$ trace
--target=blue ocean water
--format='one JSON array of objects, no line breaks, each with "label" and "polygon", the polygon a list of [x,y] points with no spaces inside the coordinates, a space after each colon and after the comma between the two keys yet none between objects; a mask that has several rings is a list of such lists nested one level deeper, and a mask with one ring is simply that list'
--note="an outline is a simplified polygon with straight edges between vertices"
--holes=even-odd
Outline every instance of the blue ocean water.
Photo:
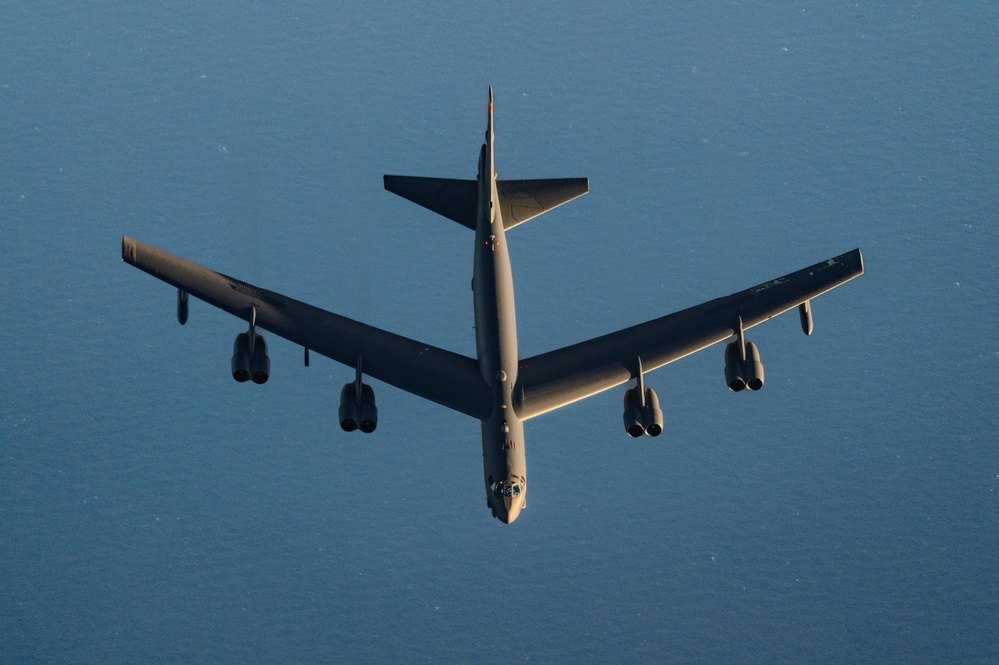
[{"label": "blue ocean water", "polygon": [[[995,662],[999,657],[999,456],[997,452],[997,165],[999,77],[994,66],[999,10],[993,3],[726,3],[701,7],[580,3],[414,6],[392,0],[382,3],[172,4],[164,6],[5,2],[0,80],[0,323],[5,349],[0,401],[0,649],[4,662],[604,662]],[[752,331],[767,366],[768,387],[757,395],[728,393],[719,348],[652,373],[668,422],[660,439],[632,442],[621,432],[620,395],[614,390],[527,424],[530,506],[510,528],[491,519],[482,497],[478,424],[386,386],[376,386],[382,420],[372,437],[345,436],[335,422],[337,391],[352,373],[320,358],[303,369],[300,349],[272,338],[273,377],[265,387],[236,385],[228,375],[229,349],[241,323],[196,301],[187,327],[176,325],[172,290],[119,261],[119,236],[127,234],[233,275],[427,342],[471,355],[470,233],[382,190],[382,173],[473,177],[489,83],[496,91],[498,169],[503,177],[589,176],[591,194],[511,233],[522,354],[538,353],[738,290],[860,245],[868,274],[815,302],[816,334],[805,339],[793,314]]]}]

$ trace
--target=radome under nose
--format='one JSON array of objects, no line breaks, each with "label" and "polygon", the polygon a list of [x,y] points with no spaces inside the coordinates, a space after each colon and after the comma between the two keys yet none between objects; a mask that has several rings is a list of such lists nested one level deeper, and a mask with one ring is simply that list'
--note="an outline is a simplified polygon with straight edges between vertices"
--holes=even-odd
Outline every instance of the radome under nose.
[{"label": "radome under nose", "polygon": [[518,498],[505,497],[503,508],[497,510],[497,518],[506,524],[510,524],[516,520],[522,509],[522,501]]}]

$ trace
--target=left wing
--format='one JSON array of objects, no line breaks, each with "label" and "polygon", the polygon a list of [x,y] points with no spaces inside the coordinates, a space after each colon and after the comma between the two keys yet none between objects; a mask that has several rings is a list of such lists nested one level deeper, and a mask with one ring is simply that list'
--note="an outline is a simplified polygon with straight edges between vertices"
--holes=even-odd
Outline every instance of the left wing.
[{"label": "left wing", "polygon": [[474,359],[412,340],[315,307],[271,291],[262,289],[211,270],[128,237],[122,237],[122,257],[124,261],[206,302],[249,322],[254,311],[257,326],[348,366],[356,368],[358,357],[362,357],[363,373],[424,398],[480,419],[487,417],[491,409],[490,392]]},{"label": "left wing", "polygon": [[730,338],[738,332],[740,316],[743,329],[748,329],[822,294],[862,274],[864,270],[861,251],[855,250],[752,288],[632,327],[520,361],[516,394],[518,415],[525,420],[622,384],[636,377],[638,371],[647,372]]}]

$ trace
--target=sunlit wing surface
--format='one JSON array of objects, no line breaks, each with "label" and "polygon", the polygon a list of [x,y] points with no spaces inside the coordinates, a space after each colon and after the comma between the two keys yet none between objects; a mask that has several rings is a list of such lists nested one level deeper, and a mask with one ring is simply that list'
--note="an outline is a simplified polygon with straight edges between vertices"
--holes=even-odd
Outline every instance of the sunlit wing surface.
[{"label": "sunlit wing surface", "polygon": [[128,263],[210,304],[248,321],[255,309],[255,322],[257,326],[348,366],[357,367],[358,356],[362,358],[364,374],[374,377],[399,388],[476,418],[486,417],[490,410],[490,393],[480,374],[477,362],[473,359],[370,326],[224,275],[125,236],[122,242],[122,258]]},{"label": "sunlit wing surface", "polygon": [[508,230],[583,195],[588,192],[588,178],[562,178],[558,179],[545,179],[496,181],[505,230]]},{"label": "sunlit wing surface", "polygon": [[516,391],[518,415],[525,420],[622,384],[636,377],[638,367],[647,372],[737,335],[740,317],[744,329],[748,329],[822,294],[862,274],[863,264],[860,250],[853,251],[746,290],[604,336],[522,360],[519,366],[519,381]]}]

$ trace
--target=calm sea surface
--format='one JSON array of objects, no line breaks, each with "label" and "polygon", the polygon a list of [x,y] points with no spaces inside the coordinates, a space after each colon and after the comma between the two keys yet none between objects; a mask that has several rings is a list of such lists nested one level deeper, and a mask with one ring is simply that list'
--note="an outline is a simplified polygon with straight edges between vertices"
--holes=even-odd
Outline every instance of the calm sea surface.
[{"label": "calm sea surface", "polygon": [[[162,9],[127,3],[3,2],[0,15],[0,312],[0,661],[15,663],[200,662],[406,662],[993,663],[999,661],[999,382],[999,230],[998,4],[731,2],[675,9],[659,3],[504,3],[483,11],[455,3],[401,3],[172,3]],[[815,302],[816,333],[805,339],[793,314],[751,331],[766,364],[768,384],[760,394],[729,394],[717,348],[650,374],[667,417],[660,439],[632,442],[621,429],[621,394],[614,390],[527,424],[531,506],[510,528],[492,519],[483,499],[478,423],[377,383],[381,424],[372,437],[344,436],[336,421],[337,394],[353,372],[319,357],[304,369],[299,347],[271,338],[272,380],[263,387],[234,384],[228,373],[231,342],[242,323],[197,301],[184,329],[176,324],[172,289],[120,262],[120,235],[127,234],[222,271],[429,343],[473,355],[470,232],[382,190],[382,173],[473,178],[490,83],[496,91],[497,163],[502,178],[589,176],[591,194],[511,233],[522,355],[533,355],[744,288],[860,246],[868,274]]]}]

